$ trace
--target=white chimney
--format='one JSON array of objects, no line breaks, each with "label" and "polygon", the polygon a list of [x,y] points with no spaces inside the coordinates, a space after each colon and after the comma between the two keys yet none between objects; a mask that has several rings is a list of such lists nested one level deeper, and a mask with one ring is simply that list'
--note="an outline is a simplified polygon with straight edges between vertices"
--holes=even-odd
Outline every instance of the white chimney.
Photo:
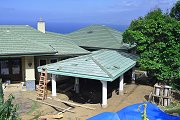
[{"label": "white chimney", "polygon": [[45,23],[42,19],[41,17],[37,24],[37,29],[41,32],[45,33]]}]

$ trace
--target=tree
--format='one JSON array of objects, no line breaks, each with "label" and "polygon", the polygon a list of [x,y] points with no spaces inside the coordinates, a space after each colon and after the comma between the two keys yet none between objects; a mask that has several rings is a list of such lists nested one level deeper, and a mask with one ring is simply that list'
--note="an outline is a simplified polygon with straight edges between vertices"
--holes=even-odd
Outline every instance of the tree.
[{"label": "tree", "polygon": [[170,16],[178,20],[179,22],[180,20],[180,1],[177,1],[176,5],[175,3],[175,7],[174,5],[170,12]]},{"label": "tree", "polygon": [[17,116],[16,112],[17,110],[17,105],[14,105],[13,106],[12,101],[14,98],[11,94],[8,99],[8,100],[4,102],[4,98],[2,86],[2,81],[0,78],[0,120],[19,120],[21,119]]},{"label": "tree", "polygon": [[164,81],[168,83],[168,82],[172,83],[178,79],[180,78],[180,22],[170,17],[167,13],[162,13],[161,9],[157,9],[155,10],[150,12],[146,15],[137,19],[132,21],[129,27],[123,34],[123,38],[124,42],[131,43],[131,44],[135,43],[137,44],[136,48],[138,55],[139,53],[140,58],[138,61],[139,65],[140,63],[140,68],[144,70],[147,70],[150,76],[154,77],[155,79]]},{"label": "tree", "polygon": [[0,79],[0,104],[1,106],[4,102],[4,97],[2,85],[2,79]]}]

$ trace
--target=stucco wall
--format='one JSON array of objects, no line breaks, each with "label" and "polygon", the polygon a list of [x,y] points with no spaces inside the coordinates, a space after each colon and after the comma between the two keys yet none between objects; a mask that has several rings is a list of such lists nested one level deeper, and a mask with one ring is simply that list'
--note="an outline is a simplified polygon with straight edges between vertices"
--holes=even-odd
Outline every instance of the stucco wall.
[{"label": "stucco wall", "polygon": [[26,81],[31,80],[35,80],[35,73],[34,60],[34,56],[26,56],[25,59],[25,79]]}]

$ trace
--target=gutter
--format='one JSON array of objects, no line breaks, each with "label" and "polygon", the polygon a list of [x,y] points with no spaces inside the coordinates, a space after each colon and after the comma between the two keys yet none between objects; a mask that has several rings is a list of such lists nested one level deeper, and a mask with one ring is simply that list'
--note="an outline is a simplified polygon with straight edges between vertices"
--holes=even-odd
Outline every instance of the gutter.
[{"label": "gutter", "polygon": [[33,53],[20,53],[10,54],[6,54],[0,55],[0,57],[11,57],[24,56],[35,56],[46,55],[50,55],[58,53],[56,52],[45,52],[35,53],[31,52]]}]

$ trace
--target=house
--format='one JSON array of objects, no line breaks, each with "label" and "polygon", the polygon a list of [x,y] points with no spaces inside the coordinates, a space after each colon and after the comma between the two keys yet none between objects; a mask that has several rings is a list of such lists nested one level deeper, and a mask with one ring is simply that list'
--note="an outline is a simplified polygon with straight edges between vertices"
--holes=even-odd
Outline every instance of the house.
[{"label": "house", "polygon": [[64,38],[56,38],[58,37],[52,35],[46,34],[45,27],[45,23],[41,20],[40,19],[37,26],[38,30],[35,29],[27,25],[0,25],[0,76],[3,80],[4,81],[9,80],[12,82],[21,81],[25,81],[26,83],[27,90],[34,90],[35,88],[35,80],[36,78],[35,73],[37,74],[36,70],[37,66],[46,65],[44,64],[52,63],[56,62],[62,59],[64,59],[68,57],[72,57],[86,54],[90,53],[90,52],[80,47],[72,42],[67,40]]},{"label": "house", "polygon": [[94,25],[86,27],[76,31],[69,34],[64,34],[66,35],[50,32],[45,31],[45,21],[39,20],[37,26],[37,30],[27,25],[0,25],[0,77],[5,81],[9,80],[12,82],[21,81],[25,81],[26,83],[27,90],[35,90],[35,80],[39,80],[39,74],[36,68],[39,66],[57,62],[69,58],[89,54],[93,51],[103,49],[109,49],[119,51],[127,51],[133,47],[127,44],[123,43],[122,38],[122,33],[109,27],[101,25]]}]

